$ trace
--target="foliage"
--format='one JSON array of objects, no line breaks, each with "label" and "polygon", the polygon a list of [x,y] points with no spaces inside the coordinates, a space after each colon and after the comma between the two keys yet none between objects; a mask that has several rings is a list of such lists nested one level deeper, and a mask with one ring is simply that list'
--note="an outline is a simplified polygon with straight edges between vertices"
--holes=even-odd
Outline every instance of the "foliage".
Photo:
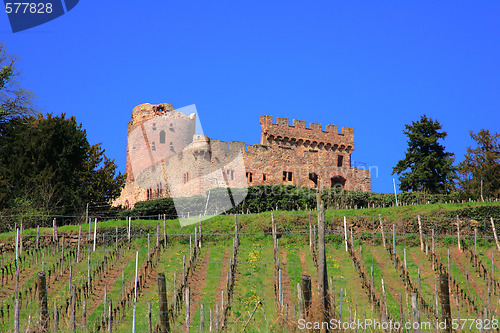
[{"label": "foliage", "polygon": [[21,88],[17,80],[20,73],[15,66],[17,59],[7,53],[4,43],[0,43],[0,124],[8,121],[14,118],[24,115],[33,115],[35,111],[35,107],[33,93],[29,90]]},{"label": "foliage", "polygon": [[[244,192],[249,191],[244,200],[235,207],[227,207],[226,213],[230,214],[237,213],[256,213],[276,210],[304,210],[316,208],[316,196],[317,190],[288,185],[284,186],[278,185],[263,185],[259,186],[252,186],[246,189],[233,188],[229,189],[231,199],[244,196]],[[166,214],[168,218],[173,219],[177,217],[176,204],[179,211],[186,215],[190,212],[190,216],[203,214],[207,198],[202,196],[194,196],[189,198],[175,198],[177,199],[167,198],[138,202],[133,210],[125,211],[121,215],[132,216],[154,216],[160,214]],[[375,193],[356,191],[349,191],[338,189],[328,189],[321,192],[321,197],[327,209],[347,208],[388,207],[395,205],[395,198],[393,193]],[[400,204],[419,204],[452,202],[457,202],[468,199],[458,192],[453,192],[449,194],[430,194],[422,192],[410,192],[398,194],[398,200]],[[218,200],[222,202],[222,195],[227,195],[227,188],[211,189],[210,203]],[[212,215],[217,213],[209,210],[206,215]],[[218,207],[220,212],[223,207],[222,203]]]},{"label": "foliage", "polygon": [[452,165],[454,160],[451,153],[447,153],[442,145],[437,140],[443,139],[447,136],[447,132],[439,132],[443,126],[436,120],[433,120],[425,115],[423,115],[420,120],[409,125],[405,125],[404,134],[408,136],[408,148],[404,159],[399,161],[393,169],[393,174],[399,174],[400,183],[400,189],[405,192],[410,191],[419,191],[431,193],[448,193],[453,186],[456,170]]},{"label": "foliage", "polygon": [[500,206],[489,205],[487,206],[471,207],[467,207],[452,211],[446,213],[445,216],[452,217],[458,216],[462,218],[468,218],[480,220],[481,219],[487,219],[491,217],[500,217]]},{"label": "foliage", "polygon": [[472,131],[469,132],[471,137],[477,144],[477,148],[468,147],[465,156],[465,160],[459,164],[460,180],[459,184],[464,191],[476,197],[480,197],[481,193],[481,178],[483,181],[483,195],[487,197],[498,197],[500,194],[500,144],[499,142],[500,134],[496,133],[490,134],[489,130],[481,129],[477,134]]},{"label": "foliage", "polygon": [[108,202],[118,196],[124,183],[124,176],[116,172],[114,161],[107,158],[100,144],[90,145],[81,124],[77,124],[75,117],[66,119],[64,114],[56,117],[48,114],[46,118],[42,115],[17,118],[11,120],[0,127],[0,194],[0,209],[5,213],[16,214],[21,213],[22,207],[17,203],[29,201],[31,208],[43,214],[64,214],[79,213],[83,210],[86,203]]}]

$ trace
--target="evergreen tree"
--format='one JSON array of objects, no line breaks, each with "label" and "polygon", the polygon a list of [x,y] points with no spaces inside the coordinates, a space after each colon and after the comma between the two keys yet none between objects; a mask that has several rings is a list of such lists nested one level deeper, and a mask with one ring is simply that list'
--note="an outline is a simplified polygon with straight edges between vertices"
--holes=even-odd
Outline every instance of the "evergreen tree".
[{"label": "evergreen tree", "polygon": [[431,193],[447,193],[453,186],[456,173],[456,168],[452,166],[454,154],[446,152],[444,147],[437,140],[443,139],[447,136],[447,132],[440,132],[442,126],[437,120],[433,120],[425,115],[423,115],[420,120],[409,125],[405,125],[404,134],[408,136],[408,148],[404,159],[399,161],[393,169],[393,174],[398,174],[400,182],[400,189],[405,192],[410,191],[421,191]]},{"label": "evergreen tree", "polygon": [[0,128],[0,194],[0,210],[11,209],[13,214],[22,213],[17,211],[28,207],[42,214],[80,214],[87,203],[108,202],[119,196],[125,180],[124,175],[116,174],[116,164],[106,157],[100,144],[90,145],[81,124],[77,124],[75,117],[67,119],[64,114],[55,117],[49,114],[45,118],[43,115],[17,118],[3,124]]},{"label": "evergreen tree", "polygon": [[467,193],[479,197],[481,194],[481,178],[483,182],[483,196],[488,197],[492,196],[496,197],[500,195],[500,146],[499,142],[500,134],[496,133],[490,134],[489,130],[482,129],[476,134],[472,131],[469,132],[471,137],[477,144],[477,148],[468,147],[465,156],[465,160],[459,164],[460,180],[460,187]]}]

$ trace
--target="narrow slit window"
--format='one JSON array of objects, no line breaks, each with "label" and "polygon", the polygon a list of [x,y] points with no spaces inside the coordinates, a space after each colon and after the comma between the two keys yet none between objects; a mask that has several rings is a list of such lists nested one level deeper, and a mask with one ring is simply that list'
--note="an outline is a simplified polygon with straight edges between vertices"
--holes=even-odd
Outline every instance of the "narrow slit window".
[{"label": "narrow slit window", "polygon": [[283,181],[291,181],[293,180],[293,176],[292,172],[287,171],[283,171]]},{"label": "narrow slit window", "polygon": [[340,154],[337,158],[337,167],[342,167],[343,165],[343,156],[341,155]]}]

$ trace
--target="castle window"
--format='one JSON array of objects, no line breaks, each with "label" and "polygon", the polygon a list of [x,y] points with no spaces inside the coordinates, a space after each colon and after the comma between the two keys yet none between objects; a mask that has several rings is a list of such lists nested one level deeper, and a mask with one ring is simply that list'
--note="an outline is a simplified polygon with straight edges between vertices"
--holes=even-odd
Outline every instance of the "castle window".
[{"label": "castle window", "polygon": [[156,123],[153,123],[152,128],[154,130],[156,130]]},{"label": "castle window", "polygon": [[263,173],[263,181],[266,181],[267,178],[265,173]]},{"label": "castle window", "polygon": [[248,182],[251,183],[252,183],[253,179],[253,176],[251,172],[246,172],[246,177]]},{"label": "castle window", "polygon": [[156,142],[152,142],[151,149],[153,151],[155,151],[156,150],[155,143]]},{"label": "castle window", "polygon": [[170,123],[170,127],[169,130],[173,132],[176,132],[174,130],[173,123]]},{"label": "castle window", "polygon": [[338,155],[337,158],[337,167],[342,167],[343,163],[343,157],[342,155]]},{"label": "castle window", "polygon": [[170,142],[169,147],[170,145],[170,151],[175,152],[174,145],[173,147],[173,142]]},{"label": "castle window", "polygon": [[[226,178],[227,179],[234,180],[234,170],[228,170],[230,169],[226,170],[227,175]],[[248,175],[247,176],[248,178]]]},{"label": "castle window", "polygon": [[292,176],[292,172],[287,171],[283,171],[283,181],[292,181],[293,177]]},{"label": "castle window", "polygon": [[313,173],[309,173],[309,178],[314,184],[314,188],[317,188],[318,186],[318,175],[316,173],[312,172]]},{"label": "castle window", "polygon": [[188,181],[189,183],[189,174],[187,171],[186,173],[184,173],[183,178],[183,182],[185,185]]},{"label": "castle window", "polygon": [[159,139],[160,144],[165,144],[166,135],[164,130],[163,130],[160,132]]}]

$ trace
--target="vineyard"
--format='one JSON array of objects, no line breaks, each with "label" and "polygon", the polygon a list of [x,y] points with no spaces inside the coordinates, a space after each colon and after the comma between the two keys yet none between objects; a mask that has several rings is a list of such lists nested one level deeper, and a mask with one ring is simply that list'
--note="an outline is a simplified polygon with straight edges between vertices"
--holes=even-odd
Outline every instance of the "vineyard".
[{"label": "vineyard", "polygon": [[422,331],[443,331],[435,327],[447,316],[459,323],[455,331],[493,331],[500,315],[500,251],[494,227],[499,221],[498,217],[478,219],[456,217],[404,216],[370,214],[369,210],[358,210],[346,216],[341,211],[311,212],[290,212],[278,211],[258,214],[228,215],[181,228],[176,220],[166,220],[164,216],[101,221],[57,227],[57,217],[52,226],[25,230],[20,226],[13,232],[0,235],[0,332],[166,332],[214,332],[218,331],[289,332],[319,328],[305,325],[326,320],[350,323],[369,319],[383,323],[401,323],[401,327],[356,326],[342,330],[366,332],[397,331],[411,332],[414,328],[404,327],[404,323],[422,323]]}]

